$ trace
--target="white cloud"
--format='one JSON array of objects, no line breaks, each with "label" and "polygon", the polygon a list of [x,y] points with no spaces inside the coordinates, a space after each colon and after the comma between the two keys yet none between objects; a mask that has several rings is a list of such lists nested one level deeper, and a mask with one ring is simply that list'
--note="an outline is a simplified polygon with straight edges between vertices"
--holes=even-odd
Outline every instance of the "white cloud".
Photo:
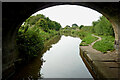
[{"label": "white cloud", "polygon": [[96,11],[89,8],[84,7],[75,5],[61,5],[57,6],[49,7],[45,9],[39,11],[32,15],[40,14],[44,14],[45,16],[50,18],[51,20],[59,22],[62,26],[63,27],[67,26],[65,25],[70,25],[70,26],[75,23],[79,25],[79,26],[82,25],[92,25],[92,21],[94,21],[98,20],[101,15],[102,17],[102,14],[101,14]]}]

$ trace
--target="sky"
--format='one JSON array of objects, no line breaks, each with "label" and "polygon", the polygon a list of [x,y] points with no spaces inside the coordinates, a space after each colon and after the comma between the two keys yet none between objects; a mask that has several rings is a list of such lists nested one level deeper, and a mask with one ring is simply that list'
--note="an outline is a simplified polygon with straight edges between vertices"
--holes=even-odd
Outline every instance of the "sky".
[{"label": "sky", "polygon": [[50,19],[59,23],[60,23],[63,28],[67,25],[72,26],[72,24],[76,23],[78,26],[83,25],[87,26],[91,26],[93,21],[97,21],[102,14],[101,14],[96,11],[89,8],[75,5],[58,5],[60,6],[55,6],[46,8],[39,11],[33,14],[32,16],[34,15],[41,14],[45,15],[45,16],[50,18]]}]

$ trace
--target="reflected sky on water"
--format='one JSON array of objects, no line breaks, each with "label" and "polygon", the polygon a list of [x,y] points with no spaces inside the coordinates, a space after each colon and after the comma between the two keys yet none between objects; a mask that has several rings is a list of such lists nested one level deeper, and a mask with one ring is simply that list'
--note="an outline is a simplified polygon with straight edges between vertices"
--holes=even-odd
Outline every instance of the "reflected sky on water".
[{"label": "reflected sky on water", "polygon": [[44,54],[43,58],[45,61],[42,66],[42,68],[40,72],[41,73],[43,78],[92,78],[92,77],[85,65],[81,58],[79,54],[80,50],[79,52],[79,45],[81,41],[79,38],[74,38],[69,36],[65,37],[67,36],[62,36],[59,42],[51,46],[53,47],[49,49],[51,50],[49,50]]}]

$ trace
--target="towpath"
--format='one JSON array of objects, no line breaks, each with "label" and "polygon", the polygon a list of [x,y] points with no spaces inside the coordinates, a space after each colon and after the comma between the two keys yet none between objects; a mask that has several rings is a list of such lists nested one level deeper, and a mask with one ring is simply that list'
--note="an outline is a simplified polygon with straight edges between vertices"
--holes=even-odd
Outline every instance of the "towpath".
[{"label": "towpath", "polygon": [[101,37],[97,36],[93,34],[91,35],[98,38],[98,39],[90,44],[89,46],[93,47],[92,46],[95,44],[93,43],[97,43],[96,42],[101,40]]},{"label": "towpath", "polygon": [[119,67],[120,63],[119,61],[118,63],[118,51],[116,50],[112,52],[109,52],[105,53],[105,54],[99,51],[98,51],[92,47],[96,42],[101,40],[101,37],[97,36],[93,34],[92,36],[94,36],[98,38],[95,42],[92,43],[88,46],[80,46],[80,49],[85,53],[81,53],[87,56],[87,59],[85,60],[90,60],[90,62],[92,62],[91,66],[96,69],[95,72],[99,75],[105,76],[103,77],[105,78],[118,78],[120,74],[118,73],[118,69],[120,72],[120,65]]}]

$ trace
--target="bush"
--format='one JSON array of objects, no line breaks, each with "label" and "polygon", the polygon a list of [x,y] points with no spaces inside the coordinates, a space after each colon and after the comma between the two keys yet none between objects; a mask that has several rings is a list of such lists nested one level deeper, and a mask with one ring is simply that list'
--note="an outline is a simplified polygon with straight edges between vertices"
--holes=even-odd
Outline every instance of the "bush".
[{"label": "bush", "polygon": [[110,22],[103,16],[101,17],[100,18],[95,25],[94,28],[95,33],[97,33],[99,35],[112,36],[114,36],[114,31],[112,26]]},{"label": "bush", "polygon": [[20,27],[18,32],[17,35],[16,41],[18,49],[20,53],[20,57],[24,59],[25,61],[29,61],[32,58],[38,55],[38,53],[42,51],[44,47],[44,43],[47,39],[48,40],[54,36],[58,34],[58,30],[62,27],[61,26],[58,22],[50,20],[47,16],[47,19],[44,15],[40,14],[37,14],[39,15],[29,17],[24,23],[25,24],[20,26],[22,27]]},{"label": "bush", "polygon": [[110,36],[102,36],[102,40],[97,42],[93,45],[93,48],[104,53],[106,53],[108,51],[113,51],[114,49],[114,37]]},{"label": "bush", "polygon": [[22,33],[20,29],[17,36],[17,41],[16,39],[17,43],[18,49],[20,53],[20,55],[26,59],[29,59],[35,57],[33,56],[37,56],[39,51],[43,51],[42,50],[44,46],[43,40],[42,39],[37,32],[33,31],[34,30],[29,30],[25,33]]}]

